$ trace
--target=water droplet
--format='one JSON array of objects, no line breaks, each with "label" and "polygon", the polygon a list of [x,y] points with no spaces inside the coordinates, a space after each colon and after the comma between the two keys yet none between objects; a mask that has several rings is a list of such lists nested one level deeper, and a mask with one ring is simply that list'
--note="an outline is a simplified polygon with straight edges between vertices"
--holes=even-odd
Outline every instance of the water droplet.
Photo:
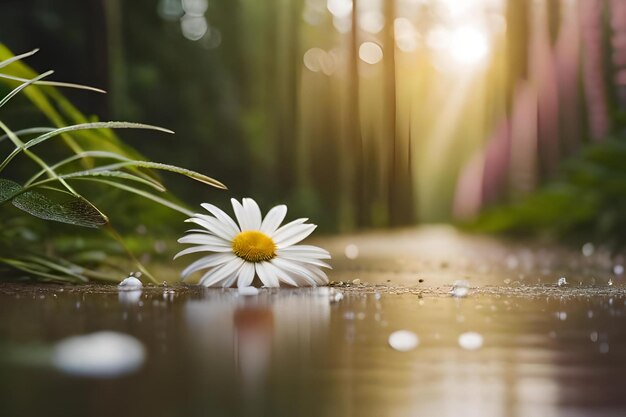
[{"label": "water droplet", "polygon": [[70,374],[83,376],[107,378],[127,374],[137,370],[143,363],[145,359],[145,349],[141,342],[132,336],[120,333],[108,331],[104,331],[85,335],[70,337],[60,341],[53,347],[52,365],[61,371]]},{"label": "water droplet", "polygon": [[258,288],[251,286],[247,286],[249,287],[239,287],[238,290],[238,294],[242,296],[254,296],[259,294],[259,290]]},{"label": "water droplet", "polygon": [[594,331],[590,333],[590,340],[595,343],[596,342],[598,341],[598,332],[596,331]]},{"label": "water droplet", "polygon": [[609,344],[605,342],[603,342],[602,344],[601,342],[599,349],[600,353],[605,354],[609,352]]},{"label": "water droplet", "polygon": [[142,282],[134,276],[131,275],[123,280],[119,285],[118,283],[118,288],[119,290],[128,291],[137,290],[142,288]]},{"label": "water droplet", "polygon": [[330,302],[332,303],[336,303],[341,301],[344,297],[343,293],[335,291],[332,291],[330,295]]},{"label": "water droplet", "polygon": [[519,266],[519,262],[518,258],[512,255],[510,255],[506,257],[506,264],[509,269],[515,269]]},{"label": "water droplet", "polygon": [[398,351],[405,352],[415,349],[419,345],[419,340],[418,336],[414,333],[410,331],[404,330],[394,331],[389,337],[388,340],[389,345],[394,349]]},{"label": "water droplet", "polygon": [[560,277],[557,282],[557,285],[560,287],[567,285],[568,285],[568,283],[565,277]]},{"label": "water droplet", "polygon": [[559,320],[563,321],[567,320],[567,313],[565,312],[557,312],[556,315]]},{"label": "water droplet", "polygon": [[470,350],[475,350],[481,348],[483,344],[483,336],[476,332],[467,332],[460,335],[458,339],[459,344],[463,349]]},{"label": "water droplet", "polygon": [[586,243],[582,246],[582,254],[587,257],[592,256],[595,250],[595,246],[590,242]]},{"label": "water droplet", "polygon": [[458,280],[456,281],[455,281],[449,293],[454,297],[461,298],[466,297],[469,293],[470,286],[467,280]]},{"label": "water droplet", "polygon": [[624,272],[624,266],[619,264],[617,264],[613,267],[613,271],[615,275],[622,275]]},{"label": "water droplet", "polygon": [[354,244],[350,244],[345,247],[344,253],[346,257],[347,258],[353,260],[359,257],[359,247]]}]

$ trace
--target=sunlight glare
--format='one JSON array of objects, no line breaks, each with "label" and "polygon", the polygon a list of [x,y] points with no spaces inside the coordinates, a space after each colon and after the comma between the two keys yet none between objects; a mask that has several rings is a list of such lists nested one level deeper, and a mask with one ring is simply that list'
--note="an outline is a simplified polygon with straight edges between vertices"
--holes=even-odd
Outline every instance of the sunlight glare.
[{"label": "sunlight glare", "polygon": [[324,57],[326,53],[323,49],[314,47],[315,48],[308,49],[305,53],[303,57],[303,63],[307,69],[313,72],[318,72],[322,70],[322,66],[321,64]]},{"label": "sunlight glare", "polygon": [[450,52],[452,57],[457,63],[464,64],[476,64],[486,57],[488,50],[488,43],[487,38],[484,32],[472,27],[462,27],[453,31],[450,38]]},{"label": "sunlight glare", "polygon": [[381,47],[377,44],[373,42],[365,42],[360,45],[359,51],[359,55],[360,59],[366,63],[371,64],[375,64],[381,61],[383,57],[383,52]]},{"label": "sunlight glare", "polygon": [[412,23],[409,19],[405,18],[396,18],[394,22],[394,30],[395,38],[397,46],[401,51],[406,52],[411,52],[417,49],[418,45],[419,35],[415,29]]},{"label": "sunlight glare", "polygon": [[380,32],[384,28],[385,22],[385,18],[383,14],[377,11],[367,11],[369,12],[362,13],[359,17],[359,25],[361,29],[367,32],[372,34],[376,34]]},{"label": "sunlight glare", "polygon": [[327,0],[327,8],[331,14],[335,17],[339,18],[348,17],[351,13],[353,8],[353,4],[352,0]]}]

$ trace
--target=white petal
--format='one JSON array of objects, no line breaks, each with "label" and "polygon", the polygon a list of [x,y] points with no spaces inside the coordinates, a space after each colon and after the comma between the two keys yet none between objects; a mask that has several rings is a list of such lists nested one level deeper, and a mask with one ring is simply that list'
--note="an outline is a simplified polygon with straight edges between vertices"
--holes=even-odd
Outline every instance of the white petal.
[{"label": "white petal", "polygon": [[279,281],[275,274],[270,270],[266,269],[266,262],[260,262],[255,264],[256,272],[260,279],[266,287],[279,287],[280,285]]},{"label": "white petal", "polygon": [[230,231],[234,234],[240,233],[240,229],[230,216],[223,211],[217,207],[208,203],[204,203],[200,205],[207,210],[223,223],[229,227]]},{"label": "white petal", "polygon": [[250,286],[252,283],[255,275],[255,271],[254,264],[249,262],[244,262],[240,271],[239,276],[237,282],[237,287],[241,288]]},{"label": "white petal", "polygon": [[317,226],[312,224],[303,224],[299,225],[295,225],[275,235],[274,240],[277,247],[281,249],[292,245],[301,241],[310,235],[314,231]]},{"label": "white petal", "polygon": [[309,257],[321,259],[331,259],[330,253],[324,249],[316,246],[308,245],[293,245],[288,247],[281,249],[277,251],[278,254],[282,253],[286,254],[295,255],[306,257]]},{"label": "white petal", "polygon": [[275,232],[285,218],[287,211],[287,206],[283,205],[279,205],[274,207],[268,212],[263,221],[261,225],[260,231],[270,236]]},{"label": "white petal", "polygon": [[179,244],[180,243],[196,244],[203,245],[212,245],[226,248],[230,250],[231,248],[231,244],[230,242],[216,236],[209,235],[205,234],[189,234],[178,239]]},{"label": "white petal", "polygon": [[243,259],[236,257],[230,261],[215,268],[209,271],[200,279],[200,283],[206,287],[215,286],[221,281],[229,277],[229,275],[239,268],[244,261]]},{"label": "white petal", "polygon": [[222,287],[227,288],[231,287],[238,279],[243,268],[247,263],[248,262],[243,262],[239,268],[238,268],[225,279],[222,283]]},{"label": "white petal", "polygon": [[205,228],[213,234],[224,239],[228,241],[232,240],[236,234],[232,232],[228,226],[224,224],[219,220],[211,216],[204,215],[198,214],[197,217],[193,217],[184,221],[194,223],[201,226]]},{"label": "white petal", "polygon": [[237,257],[231,253],[218,253],[216,254],[209,255],[195,261],[188,266],[181,272],[181,276],[184,278],[188,277],[191,274],[199,270],[208,268],[215,267],[228,262]]},{"label": "white petal", "polygon": [[[243,198],[243,207],[246,218],[248,223],[249,229],[254,230],[260,230],[262,217],[260,209],[256,202],[250,198]],[[242,227],[242,231],[244,230]]]},{"label": "white petal", "polygon": [[281,281],[293,286],[297,287],[298,283],[286,272],[280,269],[275,266],[270,262],[267,262],[265,265],[266,268],[275,274],[277,278]]},{"label": "white petal", "polygon": [[210,234],[212,233],[205,229],[190,229],[185,232],[186,233],[199,233]]},{"label": "white petal", "polygon": [[293,221],[284,225],[278,229],[271,235],[269,236],[273,239],[274,239],[276,235],[281,233],[285,230],[291,228],[292,226],[301,224],[305,223],[308,219],[309,218],[301,218]]},{"label": "white petal", "polygon": [[280,250],[276,252],[280,258],[298,262],[298,263],[315,265],[315,266],[327,268],[332,269],[332,268],[329,264],[314,257],[307,257],[299,255],[294,255],[287,253],[282,253]]},{"label": "white petal", "polygon": [[[175,255],[173,259],[176,259],[182,256],[187,255],[192,253],[203,252],[216,252],[216,247],[217,246],[211,245],[199,245],[197,246],[193,246],[183,250],[179,252]],[[219,250],[217,252],[227,252],[224,250]],[[217,249],[221,249],[221,247],[217,247]]]},{"label": "white petal", "polygon": [[316,280],[319,285],[324,285],[328,284],[328,278],[325,272],[319,268],[315,266],[306,264],[301,265],[308,270],[315,276]]},{"label": "white petal", "polygon": [[243,207],[240,202],[234,199],[231,199],[231,203],[241,231],[250,230],[246,215],[245,216],[245,211]]},{"label": "white petal", "polygon": [[292,277],[298,277],[305,281],[307,285],[315,286],[317,285],[317,281],[314,275],[306,268],[292,261],[279,258],[275,258],[270,262],[278,268],[290,273]]}]

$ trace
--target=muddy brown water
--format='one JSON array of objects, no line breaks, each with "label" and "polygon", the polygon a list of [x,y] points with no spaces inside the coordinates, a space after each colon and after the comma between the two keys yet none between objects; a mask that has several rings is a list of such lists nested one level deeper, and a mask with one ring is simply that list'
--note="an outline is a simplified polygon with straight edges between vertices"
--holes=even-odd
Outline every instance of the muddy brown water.
[{"label": "muddy brown water", "polygon": [[[331,287],[308,289],[261,289],[257,296],[242,296],[235,290],[210,289],[176,285],[144,287],[143,291],[119,293],[115,287],[101,285],[73,286],[0,283],[0,416],[483,416],[626,416],[626,284],[614,270],[624,259],[594,247],[593,253],[536,244],[525,245],[491,239],[464,236],[447,227],[423,229],[330,238],[319,242],[334,253],[332,280],[338,282]],[[50,351],[60,339],[109,329],[136,337],[146,348],[146,360],[136,372],[109,378],[70,375],[50,365]],[[419,344],[407,353],[393,349],[388,342],[391,332],[404,329],[416,333]],[[482,335],[482,345],[471,351],[458,338],[468,331]],[[453,297],[448,293],[456,280],[466,280],[471,288],[465,297]],[[556,286],[561,275],[567,278],[568,285]]]}]

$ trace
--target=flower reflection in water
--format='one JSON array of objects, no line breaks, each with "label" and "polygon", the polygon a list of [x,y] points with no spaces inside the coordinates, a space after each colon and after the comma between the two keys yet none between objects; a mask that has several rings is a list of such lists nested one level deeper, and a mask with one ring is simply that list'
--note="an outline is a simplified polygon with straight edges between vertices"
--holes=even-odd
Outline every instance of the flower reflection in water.
[{"label": "flower reflection in water", "polygon": [[290,390],[289,384],[307,367],[316,362],[315,356],[322,357],[326,339],[329,331],[331,293],[329,288],[275,290],[261,289],[258,295],[240,295],[237,290],[207,290],[203,299],[190,301],[185,307],[186,323],[189,327],[187,334],[191,339],[187,344],[194,350],[190,353],[197,359],[197,366],[203,370],[197,371],[208,385],[217,387],[236,400],[242,400],[242,407],[257,408],[267,395],[279,389],[283,384]]}]

